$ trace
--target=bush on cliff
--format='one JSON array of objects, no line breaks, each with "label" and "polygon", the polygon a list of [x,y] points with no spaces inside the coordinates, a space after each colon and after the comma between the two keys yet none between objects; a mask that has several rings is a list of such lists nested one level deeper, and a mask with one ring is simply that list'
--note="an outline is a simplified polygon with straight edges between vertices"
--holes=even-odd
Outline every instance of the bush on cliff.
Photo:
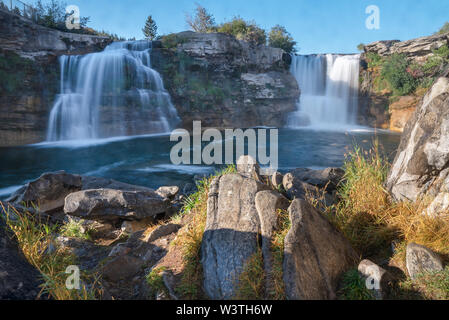
[{"label": "bush on cliff", "polygon": [[391,86],[394,94],[399,96],[406,95],[412,93],[416,89],[417,83],[415,79],[409,71],[409,63],[404,54],[393,54],[386,59],[382,66],[381,76],[387,80]]},{"label": "bush on cliff", "polygon": [[242,17],[234,17],[230,22],[226,22],[217,27],[215,31],[228,34],[235,36],[237,40],[242,40],[253,43],[257,45],[265,45],[267,40],[266,32],[261,28],[254,22],[245,21]]},{"label": "bush on cliff", "polygon": [[272,28],[269,34],[268,39],[268,44],[269,46],[282,49],[288,53],[295,53],[296,51],[296,43],[290,34],[285,28],[285,27],[278,25],[276,25],[276,26]]}]

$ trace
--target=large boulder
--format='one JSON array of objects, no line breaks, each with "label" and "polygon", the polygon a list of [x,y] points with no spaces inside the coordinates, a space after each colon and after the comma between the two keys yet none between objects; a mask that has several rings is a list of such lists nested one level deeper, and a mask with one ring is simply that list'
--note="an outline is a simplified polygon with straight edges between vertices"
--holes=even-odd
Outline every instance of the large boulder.
[{"label": "large boulder", "polygon": [[27,206],[37,206],[40,212],[49,212],[63,208],[64,204],[64,200],[67,195],[73,192],[81,190],[82,186],[81,176],[77,175],[69,174],[64,171],[59,171],[57,172],[45,173],[35,180],[28,183],[23,187],[15,192],[7,201],[17,205],[25,204]]},{"label": "large boulder", "polygon": [[214,179],[210,188],[207,205],[207,219],[202,244],[202,263],[204,275],[204,291],[212,299],[231,299],[235,294],[235,286],[246,262],[258,250],[258,233],[260,226],[258,215],[255,205],[255,199],[257,192],[268,189],[268,186],[238,174],[228,174]]},{"label": "large boulder", "polygon": [[396,200],[409,200],[414,201],[425,196],[432,198],[438,196],[428,210],[429,215],[436,215],[449,208],[448,196],[449,190],[449,78],[439,78],[424,98],[422,103],[406,126],[402,138],[397,154],[387,179],[387,188]]},{"label": "large boulder", "polygon": [[145,218],[154,217],[166,213],[169,208],[169,203],[167,199],[160,196],[153,191],[126,191],[107,189],[94,189],[75,192],[67,196],[65,200],[64,211],[66,214],[91,220],[109,221],[126,220],[140,220]]},{"label": "large boulder", "polygon": [[349,243],[327,220],[324,216],[315,210],[308,202],[296,198],[289,207],[289,213],[292,226],[284,241],[284,263],[283,267],[284,273],[285,292],[288,299],[322,300],[335,299],[338,282],[341,275],[355,265],[358,256]]},{"label": "large boulder", "polygon": [[273,256],[271,248],[274,233],[278,228],[278,211],[287,209],[289,205],[289,201],[283,196],[277,192],[270,190],[261,191],[256,194],[255,200],[255,204],[259,217],[261,227],[262,243],[262,251],[264,263],[264,268],[266,276],[265,285],[266,296],[269,297],[274,292],[272,276],[273,260]]},{"label": "large boulder", "polygon": [[19,248],[16,240],[8,230],[1,217],[0,218],[0,300],[33,300],[37,298],[40,291],[39,287],[41,274],[31,265],[28,262]]}]

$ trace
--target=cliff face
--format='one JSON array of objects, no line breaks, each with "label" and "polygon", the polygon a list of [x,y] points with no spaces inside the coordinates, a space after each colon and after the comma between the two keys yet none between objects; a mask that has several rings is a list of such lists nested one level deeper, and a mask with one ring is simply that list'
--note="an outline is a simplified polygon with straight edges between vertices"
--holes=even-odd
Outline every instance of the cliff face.
[{"label": "cliff face", "polygon": [[44,140],[47,124],[47,118],[55,96],[59,91],[59,69],[58,56],[66,54],[84,54],[103,50],[111,42],[108,38],[62,32],[37,25],[19,16],[0,10],[0,145],[17,145],[33,143]]},{"label": "cliff face", "polygon": [[432,65],[428,62],[436,56],[435,51],[449,45],[449,34],[439,34],[434,36],[423,37],[406,41],[393,40],[389,41],[380,41],[365,45],[361,60],[359,103],[359,122],[363,124],[381,128],[387,128],[396,131],[402,131],[429,87],[419,85],[415,91],[406,95],[399,96],[395,96],[382,78],[381,74],[382,62],[394,55],[403,55],[408,62],[410,67],[406,71],[411,73],[415,82],[421,82],[425,77],[434,78],[441,74],[441,70],[435,69],[434,74],[426,75],[421,70]]},{"label": "cliff face", "polygon": [[299,89],[296,81],[288,70],[292,58],[281,49],[262,46],[254,46],[246,42],[240,41],[229,35],[216,33],[201,34],[192,32],[183,32],[163,37],[161,42],[155,42],[152,54],[152,66],[163,75],[165,87],[169,92],[183,122],[184,127],[189,128],[194,120],[201,120],[203,127],[238,127],[267,126],[281,126],[285,124],[288,113],[296,110],[296,103],[299,97]]}]

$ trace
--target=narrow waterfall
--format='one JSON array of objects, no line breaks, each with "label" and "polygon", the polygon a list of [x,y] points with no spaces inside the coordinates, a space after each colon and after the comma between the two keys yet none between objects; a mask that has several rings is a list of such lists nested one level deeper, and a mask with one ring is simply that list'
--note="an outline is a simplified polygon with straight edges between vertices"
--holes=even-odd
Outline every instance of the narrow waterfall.
[{"label": "narrow waterfall", "polygon": [[325,55],[293,55],[292,59],[291,70],[299,85],[301,90],[301,96],[298,105],[298,110],[290,115],[287,124],[290,127],[311,127],[320,129],[341,128],[350,125],[354,125],[356,121],[358,98],[359,72],[359,55],[336,55],[329,54]]},{"label": "narrow waterfall", "polygon": [[60,56],[61,78],[60,82],[61,87],[50,114],[47,135],[47,141],[68,140],[78,140],[166,132],[170,131],[179,120],[176,110],[172,104],[168,93],[164,88],[161,76],[151,68],[151,41],[130,41],[112,43],[102,52],[78,56]]}]

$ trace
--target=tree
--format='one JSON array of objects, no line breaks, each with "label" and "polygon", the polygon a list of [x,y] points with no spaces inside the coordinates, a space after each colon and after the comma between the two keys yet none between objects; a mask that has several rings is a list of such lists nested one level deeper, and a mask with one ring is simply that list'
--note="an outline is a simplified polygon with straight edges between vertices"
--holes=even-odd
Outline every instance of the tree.
[{"label": "tree", "polygon": [[67,3],[62,2],[56,0],[52,0],[43,4],[41,0],[38,0],[35,6],[35,11],[37,23],[46,27],[53,28],[64,31],[73,32],[78,32],[82,33],[86,27],[90,19],[89,17],[80,17],[80,30],[73,29],[71,30],[67,29],[66,23],[66,19],[71,15],[66,12]]},{"label": "tree", "polygon": [[268,40],[269,46],[282,49],[288,53],[293,53],[297,52],[295,47],[297,43],[296,42],[291,35],[285,28],[285,27],[279,25],[275,25],[271,30],[269,34]]},{"label": "tree", "polygon": [[357,48],[360,52],[364,51],[365,45],[362,43],[360,43],[357,47]]},{"label": "tree", "polygon": [[206,9],[197,3],[196,2],[196,7],[194,16],[193,17],[187,13],[186,17],[186,21],[187,23],[193,31],[202,33],[206,33],[212,31],[215,26],[215,20],[212,14],[209,14]]},{"label": "tree", "polygon": [[151,15],[147,18],[144,28],[142,30],[143,33],[146,38],[146,39],[153,40],[157,35],[157,27],[156,23],[153,19]]},{"label": "tree", "polygon": [[437,33],[437,34],[441,34],[448,33],[449,31],[449,22],[446,22],[440,29]]}]

